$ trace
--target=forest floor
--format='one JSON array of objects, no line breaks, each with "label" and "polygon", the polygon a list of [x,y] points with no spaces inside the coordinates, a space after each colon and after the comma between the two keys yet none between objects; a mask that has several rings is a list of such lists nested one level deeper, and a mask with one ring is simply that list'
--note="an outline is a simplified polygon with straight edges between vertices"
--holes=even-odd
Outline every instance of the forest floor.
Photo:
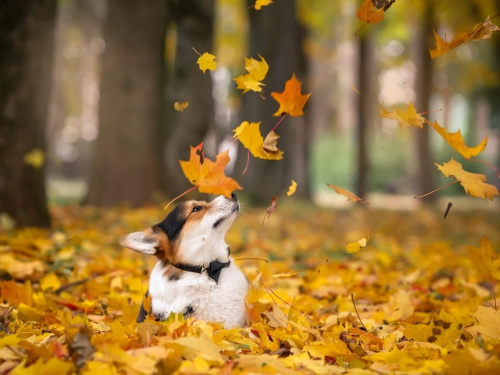
[{"label": "forest floor", "polygon": [[[486,235],[497,255],[500,247],[500,216],[483,211],[462,212],[452,209],[445,220],[442,211],[423,209],[407,212],[382,211],[358,206],[350,210],[329,210],[298,204],[280,208],[262,225],[265,209],[242,210],[226,239],[238,264],[250,279],[251,288],[247,297],[249,328],[224,330],[221,325],[172,315],[166,322],[157,322],[151,319],[139,324],[135,322],[154,260],[120,247],[117,240],[125,233],[146,228],[160,221],[166,213],[160,208],[152,207],[133,210],[124,208],[98,209],[72,206],[53,208],[54,229],[50,231],[28,229],[0,234],[0,369],[0,374],[95,374],[212,373],[217,374],[262,373],[351,374],[388,373],[434,373],[471,374],[500,373],[500,314],[494,310],[494,278],[486,281],[470,261],[466,245],[478,247],[481,239]],[[368,238],[367,246],[352,254],[347,253],[346,244]],[[500,275],[500,261],[496,261],[491,271],[496,278]],[[237,260],[250,257],[267,259],[268,263],[257,260]]]}]

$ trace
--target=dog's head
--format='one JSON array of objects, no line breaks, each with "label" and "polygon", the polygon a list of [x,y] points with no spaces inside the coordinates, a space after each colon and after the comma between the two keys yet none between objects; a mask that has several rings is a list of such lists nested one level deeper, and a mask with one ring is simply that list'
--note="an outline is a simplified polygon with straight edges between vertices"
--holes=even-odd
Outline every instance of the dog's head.
[{"label": "dog's head", "polygon": [[216,259],[222,261],[227,260],[229,252],[224,240],[227,232],[239,212],[239,203],[234,192],[231,199],[220,196],[208,203],[203,201],[187,201],[180,204],[166,216],[162,222],[144,231],[131,233],[123,237],[120,241],[120,245],[144,254],[156,255],[160,260],[164,260],[171,264],[185,263],[195,265],[205,265]]}]

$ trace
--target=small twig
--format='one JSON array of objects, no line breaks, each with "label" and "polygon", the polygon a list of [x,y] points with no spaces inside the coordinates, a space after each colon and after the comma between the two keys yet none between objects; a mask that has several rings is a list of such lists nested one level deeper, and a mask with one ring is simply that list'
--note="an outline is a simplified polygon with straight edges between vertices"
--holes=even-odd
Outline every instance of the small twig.
[{"label": "small twig", "polygon": [[425,197],[443,189],[444,189],[460,181],[456,180],[448,184],[434,190],[428,193],[418,196],[414,196],[414,198],[419,199]]},{"label": "small twig", "polygon": [[444,214],[444,218],[445,220],[452,206],[452,202],[449,202],[447,206],[446,210]]},{"label": "small twig", "polygon": [[359,320],[361,324],[365,329],[367,332],[368,330],[362,321],[358,312],[354,299],[352,292],[351,295],[351,299],[356,313]]},{"label": "small twig", "polygon": [[53,291],[54,294],[60,294],[60,293],[69,289],[75,286],[81,285],[84,284],[90,280],[95,278],[99,276],[99,275],[96,274],[77,281],[66,284]]},{"label": "small twig", "polygon": [[201,52],[200,54],[193,46],[192,49],[197,55],[201,56]]}]

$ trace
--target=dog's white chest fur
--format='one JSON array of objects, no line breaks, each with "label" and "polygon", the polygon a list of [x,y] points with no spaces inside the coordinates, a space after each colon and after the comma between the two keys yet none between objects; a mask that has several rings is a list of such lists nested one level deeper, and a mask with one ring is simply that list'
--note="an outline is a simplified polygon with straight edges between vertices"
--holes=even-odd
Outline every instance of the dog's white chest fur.
[{"label": "dog's white chest fur", "polygon": [[184,272],[179,280],[169,280],[164,274],[162,262],[158,261],[151,274],[149,286],[149,290],[152,300],[152,311],[154,315],[162,319],[166,318],[171,312],[180,313],[186,313],[199,319],[222,322],[226,328],[246,325],[245,298],[248,287],[247,279],[240,269],[235,265],[234,260],[230,257],[230,266],[222,270],[218,284],[205,273],[199,274],[191,272]]}]

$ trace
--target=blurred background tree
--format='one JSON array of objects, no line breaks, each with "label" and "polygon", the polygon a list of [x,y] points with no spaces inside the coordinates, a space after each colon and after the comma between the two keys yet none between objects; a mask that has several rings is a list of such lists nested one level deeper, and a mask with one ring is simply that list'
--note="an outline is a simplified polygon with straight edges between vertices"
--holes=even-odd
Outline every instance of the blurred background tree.
[{"label": "blurred background tree", "polygon": [[[177,195],[190,187],[177,162],[189,157],[189,147],[204,141],[207,157],[229,148],[232,160],[227,169],[246,189],[238,195],[248,202],[267,205],[273,195],[283,194],[292,179],[298,182],[297,196],[321,205],[343,206],[343,200],[325,186],[329,182],[367,197],[374,207],[411,209],[422,203],[412,198],[443,185],[434,165],[458,156],[433,132],[399,128],[394,121],[379,118],[380,104],[390,107],[403,107],[413,100],[418,112],[432,111],[426,116],[453,131],[461,129],[468,144],[475,144],[488,133],[489,144],[482,158],[498,166],[500,159],[500,129],[499,84],[500,36],[494,35],[490,40],[467,43],[435,60],[430,60],[429,49],[434,47],[433,29],[450,41],[457,32],[473,30],[474,25],[500,12],[500,0],[424,1],[410,4],[397,0],[386,13],[381,24],[366,26],[355,35],[362,24],[355,16],[358,0],[277,0],[257,12],[250,0],[154,0],[146,3],[133,0],[48,0],[18,4],[9,0],[1,7],[2,79],[2,121],[0,128],[0,215],[7,215],[20,225],[49,225],[44,195],[44,175],[51,204],[78,202],[100,205],[160,203]],[[281,91],[293,72],[303,84],[303,93],[312,92],[303,117],[286,117],[278,129],[280,148],[286,152],[280,163],[252,158],[246,175],[241,175],[247,161],[246,150],[231,140],[232,132],[242,121],[261,122],[262,133],[271,129],[280,119],[272,116],[279,106],[269,95],[274,91]],[[244,57],[258,58],[260,54],[271,66],[262,93],[236,91],[235,77],[244,72]],[[196,63],[198,56],[192,49],[216,55],[217,70],[203,74]],[[466,163],[467,170],[484,172],[491,183],[498,181],[494,172],[479,163]],[[32,159],[24,157],[35,149],[46,164],[34,169]],[[435,197],[464,196],[460,186],[455,186]],[[173,110],[174,101],[190,103],[184,113]],[[28,27],[27,19],[38,12],[42,15]],[[13,98],[23,98],[23,106],[13,106]],[[27,90],[35,95],[21,96]],[[45,152],[44,131],[48,148]]]},{"label": "blurred background tree", "polygon": [[45,227],[51,225],[46,203],[43,159],[45,147],[44,135],[51,89],[51,79],[54,33],[56,18],[56,0],[31,0],[23,1],[7,0],[0,7],[0,75],[1,79],[0,92],[0,212],[14,218],[17,224],[23,226],[38,226]]},{"label": "blurred background tree", "polygon": [[145,2],[138,0],[109,1],[103,36],[106,46],[103,56],[100,86],[99,125],[99,135],[94,146],[88,195],[86,200],[88,204],[110,206],[125,202],[137,206],[148,202],[161,188],[163,146],[162,111],[164,100],[165,69],[164,65],[167,5],[165,0],[153,0]]}]

